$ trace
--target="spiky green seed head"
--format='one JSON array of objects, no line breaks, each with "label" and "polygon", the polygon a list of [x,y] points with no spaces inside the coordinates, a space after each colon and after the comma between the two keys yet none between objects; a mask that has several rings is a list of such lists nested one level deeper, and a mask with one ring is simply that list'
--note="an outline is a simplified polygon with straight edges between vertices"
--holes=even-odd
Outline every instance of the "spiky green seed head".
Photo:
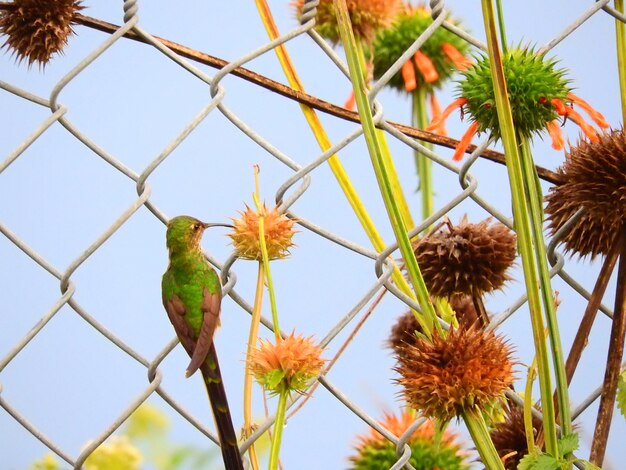
[{"label": "spiky green seed head", "polygon": [[[557,61],[553,58],[547,58],[541,54],[537,54],[531,47],[521,48],[510,48],[503,58],[503,65],[515,128],[521,137],[530,138],[535,134],[545,130],[547,123],[559,117],[550,100],[556,98],[567,101],[567,94],[572,91],[566,77],[567,69],[557,68]],[[501,136],[495,104],[495,98],[492,80],[490,59],[486,56],[478,58],[475,64],[462,72],[463,77],[458,84],[458,95],[468,100],[463,109],[470,115],[470,120],[478,122],[478,132],[489,131],[496,139]]]},{"label": "spiky green seed head", "polygon": [[[437,468],[443,470],[461,470],[469,468],[464,460],[460,444],[455,440],[456,435],[446,430],[440,439],[436,439],[434,421],[428,421],[421,425],[408,439],[407,443],[411,449],[411,456],[409,463],[417,470],[431,470]],[[358,437],[356,448],[357,454],[350,457],[350,470],[374,470],[389,469],[397,462],[396,445],[382,436],[372,428],[369,434]],[[380,424],[397,437],[401,437],[417,418],[408,411],[404,411],[399,417],[394,414],[389,413],[385,415],[385,419]]]},{"label": "spiky green seed head", "polygon": [[[423,7],[407,8],[402,9],[391,26],[380,31],[374,41],[372,49],[374,68],[374,78],[379,79],[433,22],[430,11]],[[456,68],[454,63],[444,52],[442,48],[443,44],[449,44],[465,56],[469,49],[469,43],[444,28],[437,28],[420,49],[432,62],[439,76],[435,82],[428,83],[413,61],[411,61],[414,68],[417,88],[425,87],[428,92],[441,87],[451,76]],[[399,70],[388,82],[388,86],[406,93],[405,83]],[[452,19],[448,20],[457,25],[460,23]]]}]

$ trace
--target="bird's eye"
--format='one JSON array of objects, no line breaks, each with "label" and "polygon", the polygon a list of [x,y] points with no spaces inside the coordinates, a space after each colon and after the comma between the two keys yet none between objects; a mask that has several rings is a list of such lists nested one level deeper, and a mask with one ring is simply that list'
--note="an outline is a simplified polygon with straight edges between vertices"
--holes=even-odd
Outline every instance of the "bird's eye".
[{"label": "bird's eye", "polygon": [[192,228],[194,229],[192,230],[198,230],[200,227],[201,226],[197,223],[195,223]]}]

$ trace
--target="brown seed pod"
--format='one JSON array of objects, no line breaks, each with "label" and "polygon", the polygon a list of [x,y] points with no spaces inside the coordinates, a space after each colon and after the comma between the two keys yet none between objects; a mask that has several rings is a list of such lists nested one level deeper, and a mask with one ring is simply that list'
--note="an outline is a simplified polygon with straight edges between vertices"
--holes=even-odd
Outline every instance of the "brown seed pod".
[{"label": "brown seed pod", "polygon": [[582,216],[570,229],[562,241],[566,251],[575,253],[582,257],[590,255],[592,259],[599,254],[607,254],[626,220],[626,138],[622,129],[600,134],[598,142],[594,143],[583,140],[568,152],[565,163],[557,172],[563,176],[564,183],[551,188],[546,198],[547,204],[545,211],[549,221],[549,227],[553,235],[580,209],[584,210]]},{"label": "brown seed pod", "polygon": [[[389,348],[393,350],[396,355],[401,354],[401,349],[409,344],[414,344],[417,340],[416,332],[422,332],[421,327],[412,312],[408,311],[398,317],[395,323],[392,327],[387,344]],[[471,298],[467,296],[454,296],[450,301],[451,306],[455,313],[460,327],[465,328],[469,328],[478,320],[478,316]]]},{"label": "brown seed pod", "polygon": [[423,415],[447,421],[462,414],[466,410],[474,409],[487,410],[499,400],[514,379],[511,350],[506,341],[492,331],[484,331],[477,327],[466,329],[451,329],[444,338],[435,329],[431,340],[423,338],[416,340],[415,344],[407,345],[397,357],[399,365],[394,369],[402,376],[396,381],[403,386],[403,396],[414,409],[421,411]]},{"label": "brown seed pod", "polygon": [[3,46],[13,51],[18,61],[27,60],[29,65],[35,62],[45,65],[55,53],[62,52],[70,35],[73,34],[72,21],[74,14],[83,9],[80,0],[14,0],[9,9],[0,11],[0,33],[8,36]]},{"label": "brown seed pod", "polygon": [[[506,470],[516,470],[520,461],[528,452],[528,445],[524,423],[523,408],[512,404],[505,407],[505,412],[504,421],[496,424],[490,435],[498,453],[502,460]],[[541,420],[533,416],[532,420],[534,439],[536,441],[538,432],[542,427]]]},{"label": "brown seed pod", "polygon": [[513,264],[516,254],[516,235],[501,223],[490,224],[490,218],[476,224],[468,223],[466,215],[457,226],[448,223],[447,230],[441,230],[421,239],[415,245],[414,250],[423,277],[430,294],[437,297],[451,297],[456,294],[475,295],[490,292],[499,288],[510,278],[505,271]]}]

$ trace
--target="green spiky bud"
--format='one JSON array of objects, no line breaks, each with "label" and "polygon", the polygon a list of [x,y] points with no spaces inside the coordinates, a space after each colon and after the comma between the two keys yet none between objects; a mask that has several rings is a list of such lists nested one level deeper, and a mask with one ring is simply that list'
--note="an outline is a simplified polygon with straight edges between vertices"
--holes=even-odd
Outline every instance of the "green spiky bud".
[{"label": "green spiky bud", "polygon": [[[411,450],[411,456],[409,462],[416,470],[429,470],[437,468],[443,470],[464,470],[469,468],[463,457],[460,444],[456,440],[456,435],[446,430],[438,437],[433,421],[428,421],[421,426],[408,438],[407,443]],[[372,470],[389,469],[397,462],[396,445],[382,436],[372,428],[368,435],[359,436],[356,448],[357,454],[350,457],[350,470]],[[415,419],[415,415],[405,410],[400,416],[388,413],[380,424],[397,437],[402,436]]]},{"label": "green spiky bud", "polygon": [[[551,101],[552,99],[567,100],[567,96],[571,91],[568,80],[564,78],[568,70],[557,68],[557,61],[552,58],[548,59],[542,54],[538,54],[531,48],[512,48],[504,54],[503,65],[515,128],[519,135],[524,138],[530,138],[536,133],[544,130],[548,122],[555,120],[559,116]],[[464,77],[459,83],[458,90],[461,97],[467,100],[464,107],[472,122],[478,122],[478,132],[488,131],[497,139],[501,135],[496,110],[490,60],[485,56],[478,59],[476,63],[462,73]]]},{"label": "green spiky bud", "polygon": [[[424,7],[411,7],[407,5],[399,14],[391,27],[382,30],[378,33],[374,42],[372,51],[374,67],[374,78],[379,79],[433,22],[430,12]],[[438,28],[423,45],[420,50],[431,61],[438,76],[435,80],[428,80],[412,59],[411,61],[415,74],[416,87],[425,87],[429,92],[436,88],[440,88],[456,69],[467,67],[470,62],[465,57],[469,49],[469,43],[444,28]],[[405,82],[400,71],[389,80],[388,85],[400,91],[407,91]],[[459,53],[452,56],[449,51]]]}]

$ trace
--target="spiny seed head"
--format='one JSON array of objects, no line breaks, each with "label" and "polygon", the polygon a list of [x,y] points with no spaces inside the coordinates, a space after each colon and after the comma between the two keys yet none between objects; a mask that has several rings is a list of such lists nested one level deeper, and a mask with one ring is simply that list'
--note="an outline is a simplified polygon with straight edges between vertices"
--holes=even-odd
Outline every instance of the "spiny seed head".
[{"label": "spiny seed head", "polygon": [[83,9],[80,0],[13,0],[10,9],[0,11],[0,35],[4,34],[8,37],[2,46],[13,51],[18,61],[27,60],[30,66],[34,61],[44,65],[49,62],[52,55],[62,51],[73,31],[71,24],[75,13]]},{"label": "spiny seed head", "polygon": [[[422,6],[412,7],[408,4],[404,4],[399,13],[390,27],[380,30],[374,41],[371,53],[374,65],[374,78],[379,79],[433,22],[430,11]],[[446,47],[453,46],[461,55],[465,56],[469,48],[469,44],[458,36],[444,28],[437,28],[419,50],[429,58],[438,74],[438,79],[434,81],[425,80],[424,76],[413,60],[410,61],[415,71],[416,88],[426,87],[427,91],[431,91],[435,88],[440,88],[452,74],[458,65],[444,52]],[[406,91],[405,82],[400,71],[389,80],[388,85],[400,91]],[[448,18],[452,23],[459,25],[458,21]]]},{"label": "spiny seed head", "polygon": [[[515,405],[506,405],[505,410],[504,421],[496,424],[490,435],[498,453],[502,460],[506,470],[516,470],[520,461],[528,452],[528,443],[524,423],[523,408]],[[536,442],[538,433],[542,426],[541,420],[533,416],[532,420],[533,432],[533,437]]]},{"label": "spiny seed head", "polygon": [[398,364],[395,369],[401,375],[397,382],[403,386],[403,395],[411,407],[421,412],[424,416],[441,419],[445,422],[459,416],[466,410],[474,409],[488,411],[502,398],[505,391],[514,379],[511,350],[506,341],[492,331],[485,331],[477,327],[466,329],[450,329],[445,338],[435,330],[431,340],[424,338],[418,339],[415,344],[407,346],[397,358]]},{"label": "spiny seed head", "polygon": [[[393,350],[396,355],[402,354],[403,348],[410,344],[415,344],[418,337],[416,333],[422,333],[421,326],[411,311],[407,311],[398,318],[392,327],[387,344],[389,348]],[[458,322],[461,328],[470,328],[478,319],[478,315],[476,311],[471,297],[467,296],[455,296],[450,299],[451,306],[455,313]]]},{"label": "spiny seed head", "polygon": [[[407,443],[411,449],[411,456],[409,463],[416,469],[427,469],[458,470],[470,468],[464,461],[460,445],[456,440],[456,435],[446,430],[439,441],[435,438],[435,426],[433,421],[429,420],[416,429],[414,433],[408,438]],[[396,445],[380,434],[375,429],[370,428],[369,434],[357,436],[356,455],[350,456],[351,470],[375,470],[391,468],[397,462]],[[411,412],[404,410],[400,416],[387,412],[380,424],[398,438],[402,436],[417,418]]]},{"label": "spiny seed head", "polygon": [[272,393],[290,392],[292,391],[301,392],[305,390],[312,379],[320,373],[325,362],[321,357],[323,349],[319,346],[309,337],[297,336],[292,332],[288,337],[278,340],[275,344],[262,339],[259,346],[253,349],[248,358],[247,366],[259,384]]},{"label": "spiny seed head", "polygon": [[[346,3],[353,30],[357,39],[370,43],[380,29],[388,27],[393,21],[398,11],[401,0],[351,0]],[[320,0],[316,10],[316,24],[315,28],[318,33],[334,44],[338,44],[341,39],[336,17],[336,12],[333,0]],[[300,19],[305,0],[294,0],[292,4],[296,12],[296,17]]]},{"label": "spiny seed head", "polygon": [[553,234],[557,231],[579,210],[583,210],[582,216],[570,229],[562,241],[566,250],[582,257],[590,255],[592,259],[599,254],[607,254],[626,220],[626,137],[622,129],[599,134],[599,142],[595,143],[583,140],[568,152],[565,163],[558,171],[563,177],[564,183],[551,188],[546,198],[547,204],[545,211],[549,221],[549,227]]},{"label": "spiny seed head", "polygon": [[[259,234],[259,214],[246,205],[246,211],[240,212],[241,217],[232,219],[234,227],[229,236],[232,240],[236,255],[242,259],[255,260],[262,260],[262,255]],[[293,246],[292,237],[296,233],[293,229],[294,221],[283,214],[279,214],[276,207],[268,212],[264,204],[262,211],[264,215],[265,241],[269,260],[281,259],[289,256],[289,249]]]},{"label": "spiny seed head", "polygon": [[[550,101],[554,98],[565,100],[571,90],[568,80],[564,78],[568,71],[557,68],[557,61],[536,53],[533,48],[526,48],[511,48],[503,55],[503,65],[515,128],[522,137],[529,138],[546,128],[547,123],[557,118],[558,114]],[[470,116],[470,121],[478,123],[478,132],[489,131],[495,138],[500,138],[499,120],[497,116],[489,56],[478,57],[475,64],[462,72],[463,77],[459,83],[458,90],[459,96],[468,100],[464,107]]]},{"label": "spiny seed head", "polygon": [[472,295],[476,293],[486,293],[498,289],[510,278],[505,271],[513,264],[516,254],[516,235],[501,223],[490,224],[490,218],[476,224],[468,223],[465,216],[457,226],[448,225],[447,230],[442,230],[421,239],[415,244],[414,251],[425,282],[430,294],[437,297],[450,297],[457,294]]}]

